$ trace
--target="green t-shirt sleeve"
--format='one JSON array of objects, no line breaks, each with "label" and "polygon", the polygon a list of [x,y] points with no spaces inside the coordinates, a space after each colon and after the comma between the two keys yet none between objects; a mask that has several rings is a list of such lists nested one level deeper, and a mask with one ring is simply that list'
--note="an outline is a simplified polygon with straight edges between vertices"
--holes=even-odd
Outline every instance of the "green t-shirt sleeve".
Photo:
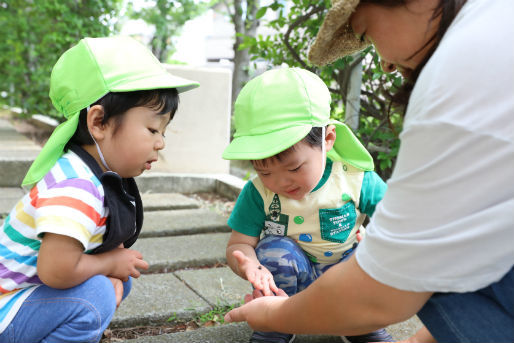
[{"label": "green t-shirt sleeve", "polygon": [[370,217],[371,217],[375,210],[376,205],[381,201],[387,189],[387,185],[380,177],[376,172],[372,171],[366,171],[363,179],[360,197],[359,209],[361,213],[364,213]]},{"label": "green t-shirt sleeve", "polygon": [[240,233],[255,237],[261,236],[260,235],[264,225],[265,218],[263,198],[250,180],[244,187],[238,197],[233,210],[228,220],[228,226],[232,229]]}]

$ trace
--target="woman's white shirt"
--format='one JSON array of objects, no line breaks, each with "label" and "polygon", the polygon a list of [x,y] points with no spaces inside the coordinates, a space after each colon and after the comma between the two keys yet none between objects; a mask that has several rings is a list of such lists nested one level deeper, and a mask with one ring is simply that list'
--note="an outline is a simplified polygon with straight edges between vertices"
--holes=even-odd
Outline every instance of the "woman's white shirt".
[{"label": "woman's white shirt", "polygon": [[451,25],[439,46],[423,70],[412,92],[401,136],[401,144],[395,168],[388,185],[385,197],[379,204],[367,228],[367,234],[357,250],[356,258],[361,268],[378,281],[402,290],[444,292],[467,292],[482,288],[502,278],[514,265],[514,74],[514,0],[468,0]]}]

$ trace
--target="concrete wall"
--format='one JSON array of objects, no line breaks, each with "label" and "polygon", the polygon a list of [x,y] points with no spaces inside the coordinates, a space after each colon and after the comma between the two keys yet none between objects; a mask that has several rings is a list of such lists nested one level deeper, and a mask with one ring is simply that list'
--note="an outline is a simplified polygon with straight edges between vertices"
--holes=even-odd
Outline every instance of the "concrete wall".
[{"label": "concrete wall", "polygon": [[222,152],[229,142],[230,136],[231,98],[231,72],[227,69],[195,68],[173,65],[167,65],[168,71],[175,75],[200,82],[200,87],[180,95],[180,103],[179,108],[174,118],[168,127],[166,135],[166,147],[161,153],[161,161],[156,166],[156,171],[161,171],[181,173],[229,173],[229,162],[221,158]]}]

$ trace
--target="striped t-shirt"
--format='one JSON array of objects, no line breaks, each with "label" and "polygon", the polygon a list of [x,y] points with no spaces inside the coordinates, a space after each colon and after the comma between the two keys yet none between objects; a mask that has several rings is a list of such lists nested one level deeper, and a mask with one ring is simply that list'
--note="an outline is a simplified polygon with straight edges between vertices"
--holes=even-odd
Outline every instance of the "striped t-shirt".
[{"label": "striped t-shirt", "polygon": [[37,260],[43,234],[47,232],[73,237],[81,243],[86,253],[101,245],[106,227],[106,219],[108,215],[108,208],[104,206],[104,189],[100,182],[87,165],[74,153],[70,151],[63,155],[41,181],[36,184],[16,205],[5,219],[0,231],[0,333],[4,331],[14,317],[24,300],[42,283],[37,274]]}]

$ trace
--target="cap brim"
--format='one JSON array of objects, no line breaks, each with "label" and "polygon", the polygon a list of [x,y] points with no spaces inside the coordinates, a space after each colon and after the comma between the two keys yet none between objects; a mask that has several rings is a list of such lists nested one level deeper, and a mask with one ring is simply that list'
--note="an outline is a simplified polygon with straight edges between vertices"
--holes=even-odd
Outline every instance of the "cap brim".
[{"label": "cap brim", "polygon": [[287,149],[301,140],[309,133],[312,127],[311,125],[300,125],[281,130],[260,135],[256,135],[235,137],[229,145],[224,151],[222,157],[228,160],[258,160],[267,158],[275,155]]},{"label": "cap brim", "polygon": [[357,52],[364,49],[370,45],[368,42],[361,42],[355,35],[348,22],[352,13],[354,12],[360,0],[341,0],[334,2],[332,6],[328,11],[314,42],[309,51],[308,56],[309,61],[315,65],[322,66],[331,63],[340,58]]},{"label": "cap brim", "polygon": [[161,89],[176,88],[179,94],[190,90],[199,87],[199,83],[195,81],[190,80],[175,76],[167,72],[154,75],[150,75],[131,80],[124,79],[119,85],[114,84],[109,87],[112,92],[127,92],[140,90]]},{"label": "cap brim", "polygon": [[27,186],[32,185],[41,180],[63,154],[64,148],[77,129],[79,118],[79,112],[76,112],[67,120],[59,125],[54,131],[30,167],[22,183],[22,186]]}]

